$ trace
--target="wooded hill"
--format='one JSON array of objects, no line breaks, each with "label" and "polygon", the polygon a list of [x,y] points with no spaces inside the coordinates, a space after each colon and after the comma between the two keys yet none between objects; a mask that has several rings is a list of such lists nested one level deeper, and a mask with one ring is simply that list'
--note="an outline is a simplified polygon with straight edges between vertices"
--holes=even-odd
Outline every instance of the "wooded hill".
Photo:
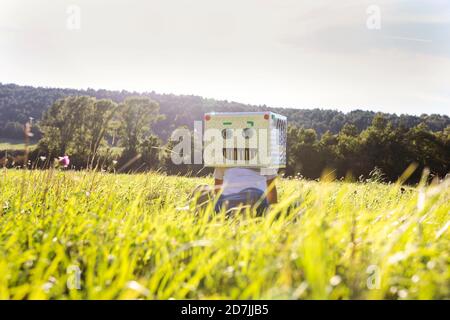
[{"label": "wooded hill", "polygon": [[[268,110],[283,114],[288,117],[289,124],[308,129],[313,129],[320,136],[327,131],[333,134],[338,134],[345,124],[351,124],[355,126],[359,133],[369,127],[377,113],[369,111],[357,110],[348,113],[344,113],[336,110],[311,109],[275,108],[264,105],[260,106],[244,104],[235,102],[203,98],[199,96],[190,95],[159,94],[152,91],[143,93],[124,91],[96,90],[90,89],[84,90],[22,86],[14,84],[0,84],[0,138],[14,138],[21,139],[23,135],[23,125],[31,116],[36,120],[41,119],[43,112],[49,108],[56,100],[67,96],[78,95],[85,95],[101,99],[110,99],[118,103],[131,96],[146,96],[159,103],[160,109],[160,114],[165,115],[163,119],[154,124],[153,129],[154,133],[165,141],[173,130],[181,126],[192,127],[195,120],[201,120],[204,113],[212,111],[255,111]],[[445,115],[428,115],[424,114],[420,116],[388,114],[381,114],[395,127],[402,126],[409,129],[422,123],[432,132],[441,131],[450,125],[450,118]]]}]

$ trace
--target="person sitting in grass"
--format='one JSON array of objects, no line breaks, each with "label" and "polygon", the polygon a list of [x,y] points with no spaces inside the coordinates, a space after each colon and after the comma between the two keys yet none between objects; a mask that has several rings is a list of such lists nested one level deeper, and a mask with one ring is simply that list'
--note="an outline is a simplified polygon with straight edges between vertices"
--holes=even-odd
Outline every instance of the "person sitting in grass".
[{"label": "person sitting in grass", "polygon": [[[277,169],[263,169],[241,168],[215,168],[214,172],[215,184],[215,192],[220,195],[216,203],[215,209],[216,213],[224,207],[227,209],[238,207],[243,204],[245,205],[256,206],[258,213],[261,213],[271,205],[277,203],[277,191],[275,181],[277,174]],[[264,170],[264,176],[262,173]]]},{"label": "person sitting in grass", "polygon": [[257,213],[260,215],[272,205],[277,203],[277,191],[275,182],[277,175],[277,169],[271,169],[241,168],[238,167],[234,168],[215,168],[214,173],[214,188],[208,185],[201,185],[196,187],[191,196],[192,201],[195,197],[196,204],[202,206],[206,204],[211,200],[216,200],[214,211],[219,212],[223,209],[228,210],[246,206],[256,209]]}]

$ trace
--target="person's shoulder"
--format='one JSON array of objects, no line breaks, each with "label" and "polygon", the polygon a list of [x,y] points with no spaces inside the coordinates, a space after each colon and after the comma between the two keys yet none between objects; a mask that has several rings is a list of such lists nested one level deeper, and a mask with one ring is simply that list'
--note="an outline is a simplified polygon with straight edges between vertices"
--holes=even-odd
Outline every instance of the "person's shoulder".
[{"label": "person's shoulder", "polygon": [[260,175],[265,177],[267,181],[275,179],[278,175],[278,170],[275,168],[261,168],[260,171]]},{"label": "person's shoulder", "polygon": [[214,170],[214,178],[216,179],[223,180],[223,179],[225,172],[226,168],[220,167],[215,167]]}]

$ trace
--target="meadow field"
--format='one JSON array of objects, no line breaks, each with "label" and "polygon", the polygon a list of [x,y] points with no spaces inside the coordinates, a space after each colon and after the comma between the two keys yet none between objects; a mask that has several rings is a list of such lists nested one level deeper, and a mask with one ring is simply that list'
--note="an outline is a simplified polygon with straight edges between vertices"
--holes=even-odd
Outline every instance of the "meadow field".
[{"label": "meadow field", "polygon": [[[25,148],[25,144],[23,140],[24,139],[12,139],[0,138],[0,152],[4,153],[6,151],[14,151],[18,150],[23,151]],[[29,146],[30,150],[34,149],[37,145],[37,141],[32,141]]]},{"label": "meadow field", "polygon": [[248,211],[236,215],[214,214],[211,206],[198,212],[186,205],[188,194],[198,183],[211,183],[213,179],[203,178],[171,177],[155,173],[129,175],[84,171],[32,170],[0,169],[0,299],[295,299],[450,299],[450,180],[414,187],[368,181],[356,183],[333,181],[279,180],[279,202],[262,218]]}]

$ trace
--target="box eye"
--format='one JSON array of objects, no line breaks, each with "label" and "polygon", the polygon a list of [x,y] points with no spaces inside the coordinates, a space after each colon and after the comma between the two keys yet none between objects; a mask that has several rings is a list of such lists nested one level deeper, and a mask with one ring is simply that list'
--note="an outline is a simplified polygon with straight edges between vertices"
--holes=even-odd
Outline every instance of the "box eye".
[{"label": "box eye", "polygon": [[221,133],[222,133],[223,140],[224,139],[228,139],[232,138],[233,134],[233,133],[232,129],[223,129]]},{"label": "box eye", "polygon": [[249,139],[253,137],[254,135],[255,130],[252,128],[245,128],[244,130],[243,128],[242,135],[245,139]]}]

